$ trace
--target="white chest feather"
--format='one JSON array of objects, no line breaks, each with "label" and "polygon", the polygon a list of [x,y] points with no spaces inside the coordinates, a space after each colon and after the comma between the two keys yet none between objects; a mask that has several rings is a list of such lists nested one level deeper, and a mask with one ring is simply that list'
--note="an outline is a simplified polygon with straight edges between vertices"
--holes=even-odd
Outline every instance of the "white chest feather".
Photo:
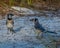
[{"label": "white chest feather", "polygon": [[13,24],[9,23],[8,22],[7,27],[11,28],[12,26],[13,28]]}]

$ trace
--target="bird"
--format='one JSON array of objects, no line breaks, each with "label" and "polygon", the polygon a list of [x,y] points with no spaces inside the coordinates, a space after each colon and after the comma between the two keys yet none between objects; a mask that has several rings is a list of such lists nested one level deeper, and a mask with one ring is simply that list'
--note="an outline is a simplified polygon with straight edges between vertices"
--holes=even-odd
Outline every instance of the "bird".
[{"label": "bird", "polygon": [[58,34],[55,32],[46,30],[43,26],[39,23],[38,18],[34,18],[29,20],[34,22],[35,33],[38,35],[35,37],[39,37],[40,35],[40,38],[43,38],[43,33],[51,33]]},{"label": "bird", "polygon": [[14,28],[13,30],[14,24],[14,22],[12,18],[13,14],[12,13],[8,13],[10,14],[7,14],[7,17],[6,24],[8,31],[12,32],[13,35],[14,32]]}]

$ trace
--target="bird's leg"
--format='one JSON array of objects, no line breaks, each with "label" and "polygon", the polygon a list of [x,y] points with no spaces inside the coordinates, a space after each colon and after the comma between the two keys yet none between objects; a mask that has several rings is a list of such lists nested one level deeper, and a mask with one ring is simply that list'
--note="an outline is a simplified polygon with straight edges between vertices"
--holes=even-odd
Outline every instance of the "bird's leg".
[{"label": "bird's leg", "polygon": [[12,34],[16,32],[12,29],[14,28],[12,28],[11,27],[10,32],[12,32]]},{"label": "bird's leg", "polygon": [[7,34],[9,34],[10,30],[11,29],[7,28]]},{"label": "bird's leg", "polygon": [[43,36],[41,31],[40,30],[36,30],[35,34],[36,33],[38,35],[35,37],[41,39]]}]

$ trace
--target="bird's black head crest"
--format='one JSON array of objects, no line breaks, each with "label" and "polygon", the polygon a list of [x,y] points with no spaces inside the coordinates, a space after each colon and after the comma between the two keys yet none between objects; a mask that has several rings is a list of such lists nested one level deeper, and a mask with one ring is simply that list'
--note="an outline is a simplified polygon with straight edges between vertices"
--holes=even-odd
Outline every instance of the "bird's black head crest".
[{"label": "bird's black head crest", "polygon": [[34,19],[30,19],[30,21],[35,21],[35,22],[39,20],[36,18],[32,18]]},{"label": "bird's black head crest", "polygon": [[13,14],[7,14],[7,18],[8,20],[12,20],[12,18]]},{"label": "bird's black head crest", "polygon": [[36,18],[33,20],[38,21],[38,19]]}]

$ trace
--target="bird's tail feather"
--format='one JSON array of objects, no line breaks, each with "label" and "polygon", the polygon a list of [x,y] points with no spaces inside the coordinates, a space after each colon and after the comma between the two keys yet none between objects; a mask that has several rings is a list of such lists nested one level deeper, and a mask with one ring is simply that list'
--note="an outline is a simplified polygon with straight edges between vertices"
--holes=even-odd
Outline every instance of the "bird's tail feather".
[{"label": "bird's tail feather", "polygon": [[50,31],[45,31],[45,33],[51,33],[58,34],[56,32]]}]

